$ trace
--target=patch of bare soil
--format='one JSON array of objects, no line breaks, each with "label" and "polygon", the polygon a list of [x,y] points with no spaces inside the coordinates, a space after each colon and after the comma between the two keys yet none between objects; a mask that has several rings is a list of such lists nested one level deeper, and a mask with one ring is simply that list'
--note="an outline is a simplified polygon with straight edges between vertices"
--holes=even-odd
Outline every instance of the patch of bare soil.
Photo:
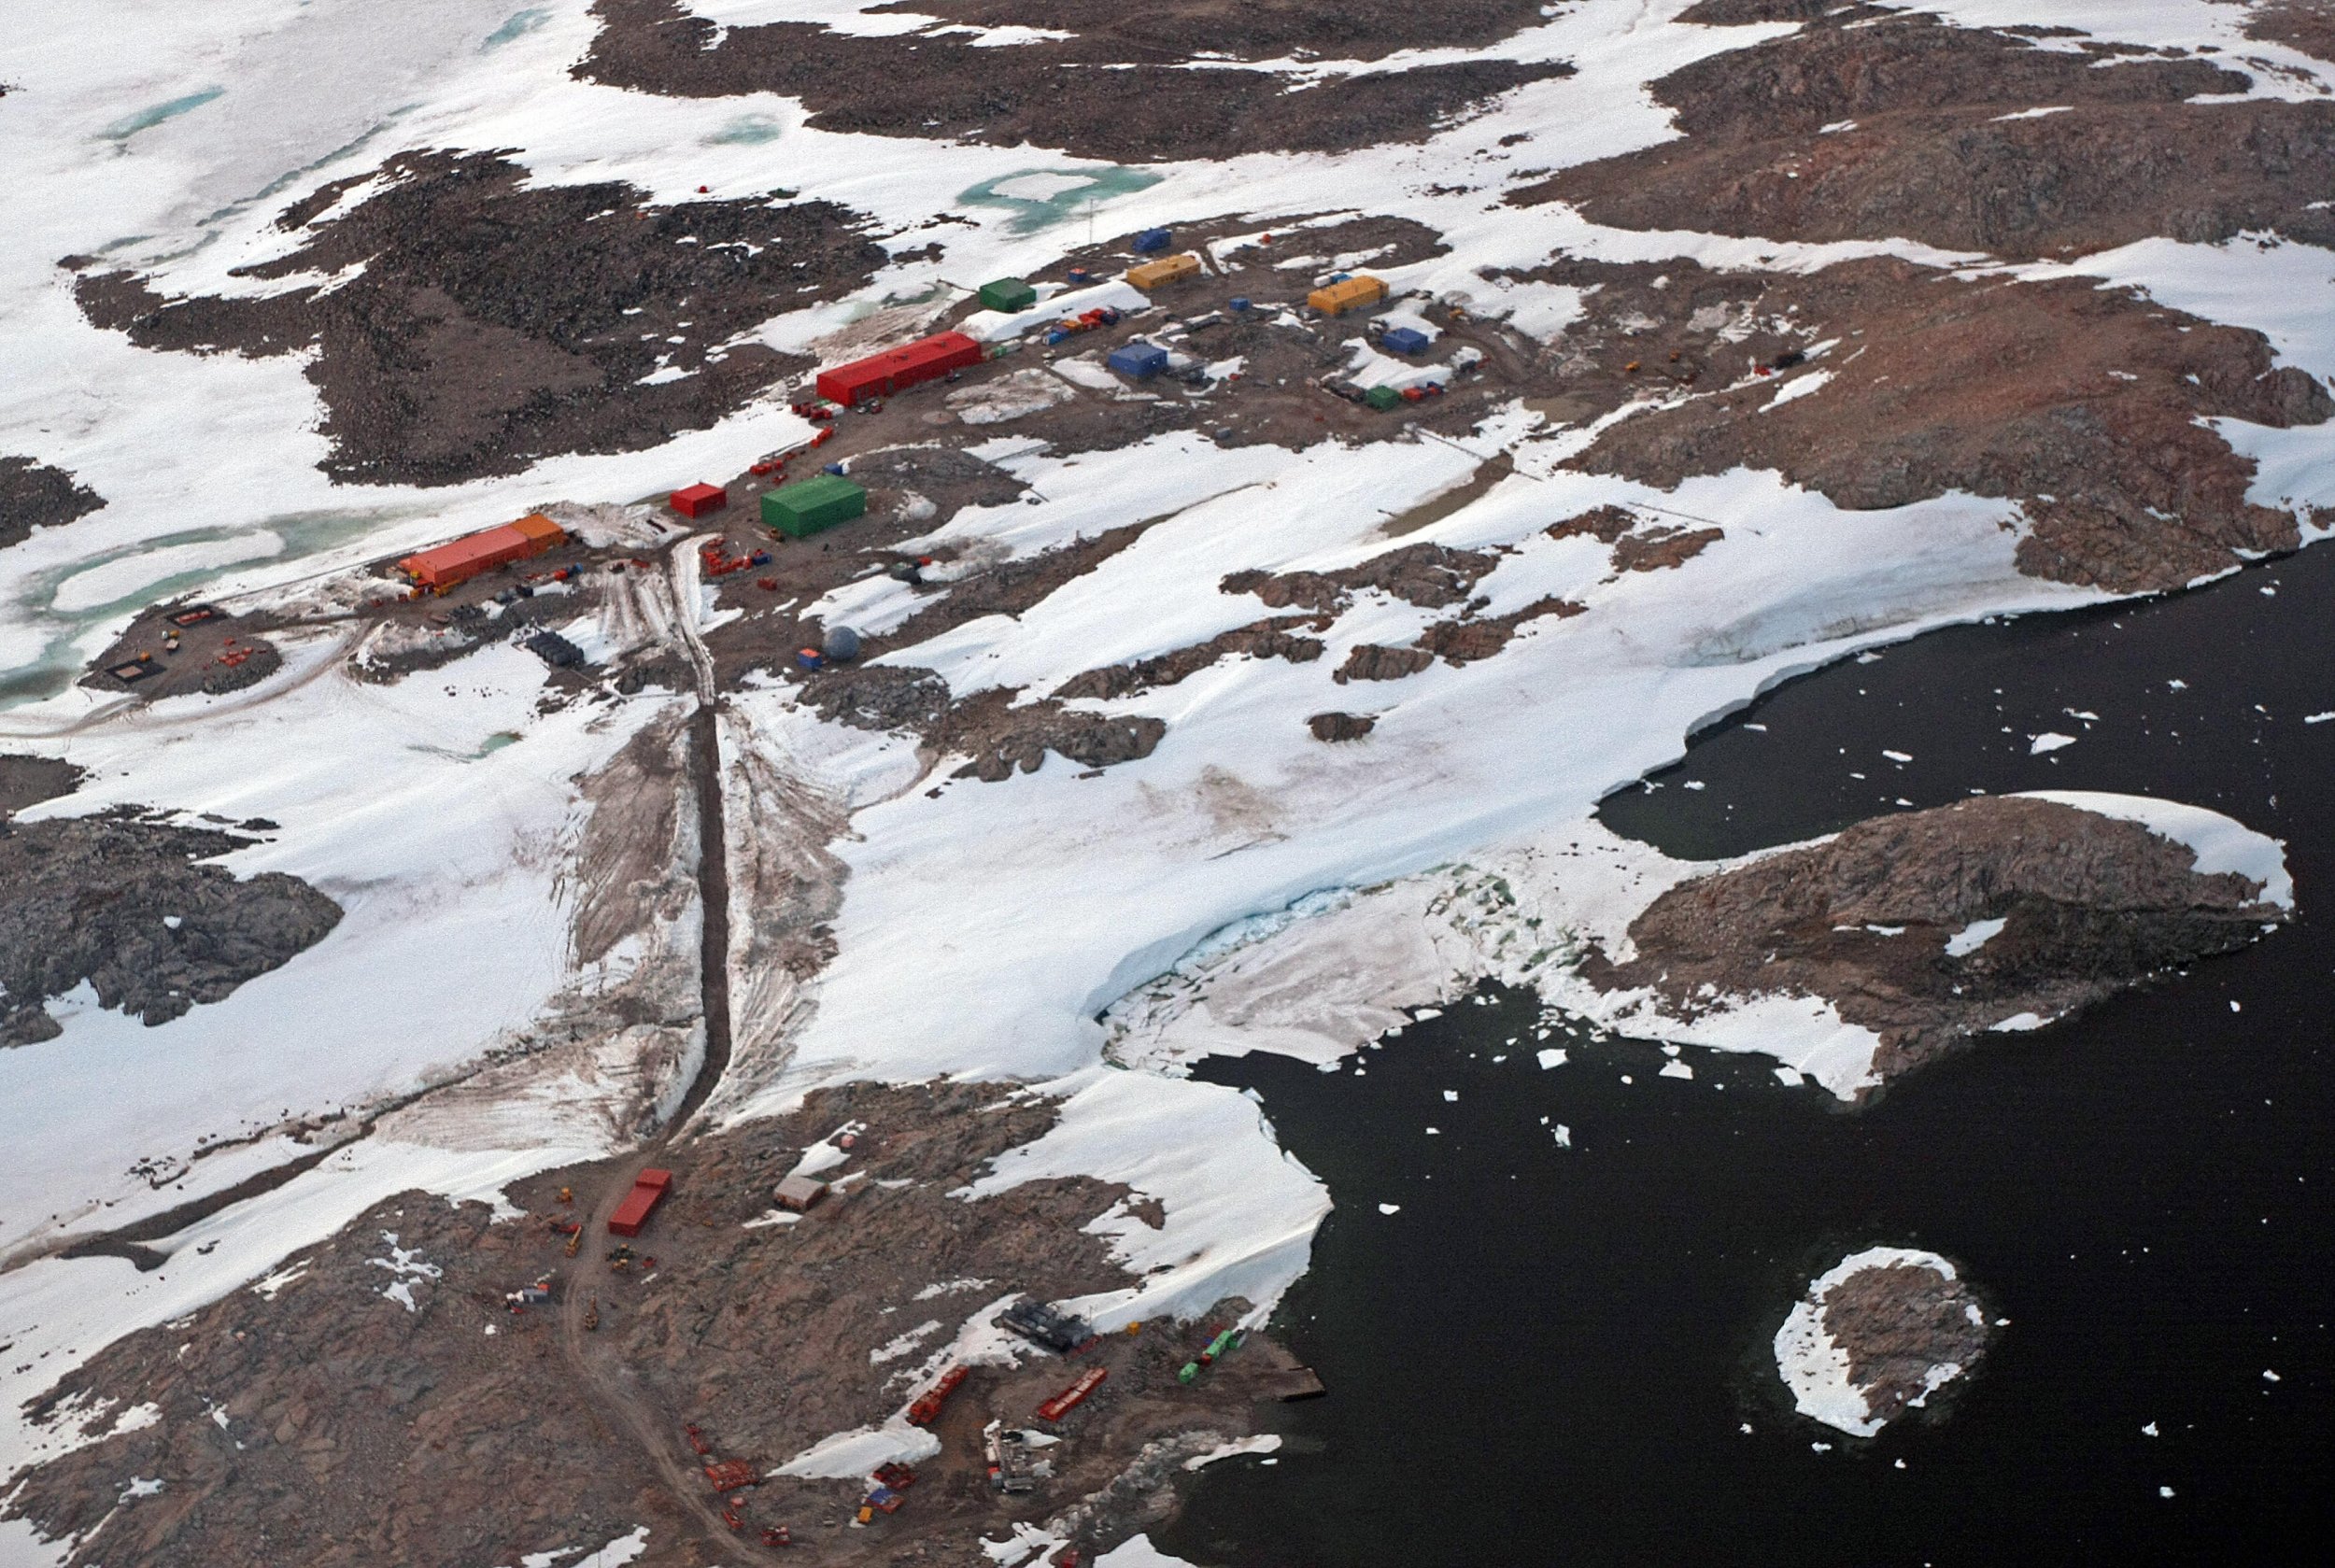
[{"label": "patch of bare soil", "polygon": [[1147,715],[1108,715],[1064,707],[1058,696],[1015,706],[1021,688],[992,688],[955,701],[939,674],[924,668],[854,664],[821,671],[803,685],[802,699],[832,721],[865,729],[916,733],[928,756],[970,755],[950,776],[1001,783],[1017,771],[1035,772],[1052,751],[1087,770],[1098,770],[1150,755],[1166,733],[1165,722]]},{"label": "patch of bare soil", "polygon": [[101,1004],[157,1024],[183,1015],[196,1004],[221,1000],[248,980],[276,968],[324,937],[341,919],[339,904],[297,878],[275,871],[244,878],[210,861],[258,841],[248,837],[148,819],[124,810],[98,816],[21,822],[0,818],[0,1046],[52,1038],[63,1031],[43,1004],[89,982]]},{"label": "patch of bare soil", "polygon": [[[1129,1532],[1156,1486],[1112,1488],[1153,1443],[1214,1442],[1254,1430],[1260,1404],[1292,1391],[1286,1354],[1256,1337],[1190,1386],[1174,1379],[1213,1325],[1154,1322],[1066,1359],[1032,1350],[1019,1367],[976,1366],[933,1426],[944,1451],[919,1470],[900,1512],[844,1529],[868,1481],[776,1478],[767,1473],[828,1434],[883,1422],[939,1371],[932,1359],[971,1317],[1020,1291],[1053,1299],[1129,1282],[1086,1223],[1113,1211],[1155,1223],[1155,1207],[1088,1180],[1038,1181],[972,1203],[949,1194],[1054,1122],[1054,1103],[992,1085],[857,1086],[814,1094],[798,1113],[675,1147],[673,1190],[616,1269],[601,1261],[616,1240],[593,1229],[587,1357],[613,1369],[613,1382],[587,1383],[559,1348],[573,1262],[561,1225],[590,1217],[559,1192],[586,1192],[624,1166],[573,1167],[528,1180],[508,1194],[527,1218],[496,1223],[487,1208],[408,1193],[378,1204],[330,1239],[295,1255],[267,1282],[110,1346],[36,1403],[36,1420],[114,1434],[19,1476],[8,1507],[53,1538],[78,1532],[73,1567],[297,1561],[345,1568],[397,1563],[514,1561],[526,1553],[593,1548],[648,1524],[644,1562],[981,1561],[975,1543],[1010,1523],[1075,1514],[1088,1552]],[[1051,1474],[1029,1494],[1005,1497],[986,1484],[978,1434],[990,1417],[1035,1427],[1034,1407],[1092,1364],[1108,1368],[1106,1382],[1054,1430]],[[778,1222],[771,1191],[806,1146],[850,1123],[860,1126],[838,1193],[793,1223]],[[757,1482],[716,1492],[702,1467],[744,1460]],[[153,1405],[157,1419],[135,1430],[114,1429],[109,1402]],[[514,1313],[508,1293],[547,1279],[552,1303]],[[792,1551],[769,1552],[760,1533],[778,1525],[792,1531]],[[726,1507],[738,1517],[736,1536],[699,1521]],[[122,1495],[131,1476],[163,1485]]]},{"label": "patch of bare soil", "polygon": [[1344,612],[1356,591],[1374,590],[1422,608],[1438,608],[1465,600],[1479,580],[1499,564],[1495,555],[1426,544],[1398,546],[1351,567],[1327,572],[1307,572],[1277,573],[1250,570],[1229,573],[1219,586],[1227,594],[1253,593],[1269,608],[1295,607],[1333,614]]},{"label": "patch of bare soil", "polygon": [[1794,34],[1691,64],[1653,84],[1656,98],[1674,110],[1684,139],[1571,169],[1511,195],[1518,204],[1569,201],[1597,221],[1634,229],[1684,229],[1804,241],[1903,238],[2019,259],[2104,249],[2154,235],[2213,243],[2247,231],[2271,231],[2310,243],[2335,246],[2335,214],[2318,204],[2335,182],[2335,102],[2188,103],[2195,97],[2245,91],[2251,79],[2241,71],[2199,58],[2128,58],[2114,45],[2045,49],[2021,37],[1916,17],[1818,21]]},{"label": "patch of bare soil", "polygon": [[1318,638],[1302,635],[1303,630],[1326,630],[1326,616],[1273,616],[1220,634],[1209,641],[1152,657],[1084,671],[1057,688],[1054,696],[1066,699],[1119,698],[1159,686],[1174,685],[1226,657],[1243,656],[1252,658],[1278,657],[1295,664],[1319,659],[1325,646]]},{"label": "patch of bare soil", "polygon": [[[1273,36],[1318,30],[1336,45],[1346,33],[1367,58],[1439,35],[1442,12],[1369,18],[1330,3],[1238,7],[1203,4],[1151,10],[1086,5],[1076,37],[983,49],[969,34],[925,33],[870,38],[793,21],[718,28],[674,0],[597,0],[601,30],[574,74],[607,85],[674,96],[709,97],[769,92],[802,100],[822,130],[1017,145],[1031,143],[1125,163],[1231,157],[1264,150],[1331,150],[1422,140],[1450,120],[1520,85],[1571,73],[1570,65],[1487,59],[1385,71],[1334,74],[1294,92],[1291,78],[1272,71],[1185,61],[1205,50],[1267,49]],[[1462,32],[1492,38],[1538,21],[1537,9],[1518,0],[1474,0],[1455,20]]]},{"label": "patch of bare soil", "polygon": [[1997,1334],[1982,1304],[1965,1282],[1921,1263],[1896,1262],[1862,1267],[1829,1288],[1817,1302],[1822,1327],[1848,1360],[1847,1377],[1864,1395],[1870,1419],[1886,1423],[1926,1405],[1932,1392],[1931,1377],[1950,1368],[1955,1376],[1967,1376],[1985,1357]]},{"label": "patch of bare soil", "polygon": [[0,456],[0,549],[22,542],[35,528],[52,527],[75,520],[105,504],[102,497],[66,472],[22,456]]},{"label": "patch of bare soil", "polygon": [[0,754],[0,827],[4,827],[8,817],[29,806],[71,793],[84,776],[84,770],[61,759],[26,755]]},{"label": "patch of bare soil", "polygon": [[[1880,1037],[1873,1071],[1884,1082],[2021,1013],[2059,1019],[2172,968],[2243,947],[2285,913],[2259,901],[2261,886],[2235,873],[2196,874],[2191,851],[2139,826],[2049,801],[2003,797],[1870,819],[1829,841],[1691,880],[1658,897],[1629,927],[1637,956],[1620,966],[1593,954],[1582,972],[1606,989],[1653,988],[1679,1016],[1692,1016],[1724,999],[1766,995],[1818,996]],[[1957,957],[1946,943],[1978,922],[1997,920],[2001,931]]]},{"label": "patch of bare soil", "polygon": [[1337,712],[1328,712],[1312,715],[1308,720],[1309,729],[1315,739],[1328,743],[1358,740],[1369,734],[1377,722],[1376,716]]},{"label": "patch of bare soil", "polygon": [[1547,616],[1565,618],[1585,613],[1585,606],[1552,596],[1540,599],[1517,611],[1495,616],[1479,616],[1470,613],[1432,624],[1415,640],[1414,646],[1456,667],[1492,657],[1501,652],[1526,623]]},{"label": "patch of bare soil", "polygon": [[1659,525],[1626,536],[1614,543],[1613,560],[1617,571],[1647,572],[1677,569],[1725,535],[1719,528],[1689,530]]},{"label": "patch of bare soil", "polygon": [[[1711,273],[1685,261],[1621,267],[1563,261],[1533,276],[1598,286],[1586,318],[1547,352],[1554,367],[1535,372],[1594,415],[1640,399],[1646,409],[1609,427],[1574,464],[1664,487],[1742,464],[1773,469],[1849,508],[1891,508],[1955,489],[2019,501],[2031,527],[2017,547],[2023,572],[2126,592],[2174,587],[2234,564],[2243,554],[2294,548],[2300,536],[2294,517],[2246,500],[2255,471],[2207,421],[2224,416],[2274,427],[2319,423],[2335,412],[2327,389],[2298,368],[2277,366],[2259,333],[2215,325],[2090,281],[1966,280],[1901,261],[1872,259],[1803,274]],[[1641,566],[1687,547],[1687,533],[1616,549]],[[1791,390],[1804,377],[1823,377],[1812,392]]]},{"label": "patch of bare soil", "polygon": [[[153,349],[266,355],[314,350],[307,374],[324,396],[332,453],[323,467],[336,481],[437,485],[517,471],[549,453],[637,450],[717,421],[804,361],[731,338],[779,310],[838,297],[865,284],[888,260],[854,214],[830,203],[784,198],[648,205],[642,191],[620,182],[528,186],[522,167],[493,152],[428,151],[400,154],[373,174],[333,184],[283,214],[280,226],[302,236],[296,250],[238,275],[279,280],[315,272],[335,275],[330,286],[302,283],[272,296],[163,298],[145,281],[123,272],[82,275],[76,294],[89,318]],[[377,179],[382,187],[343,210],[354,190]],[[643,385],[658,369],[683,372],[676,379]]]},{"label": "patch of bare soil", "polygon": [[2328,0],[2270,0],[2254,7],[2243,27],[2245,35],[2260,40],[2282,43],[2324,61],[2335,62],[2335,5]]},{"label": "patch of bare soil", "polygon": [[1052,698],[1017,707],[1010,706],[1018,689],[992,689],[959,702],[930,742],[941,751],[969,751],[973,757],[952,775],[1001,783],[1015,771],[1035,772],[1050,750],[1088,770],[1099,770],[1151,755],[1166,732],[1165,721],[1147,715],[1110,715],[1063,708]]}]

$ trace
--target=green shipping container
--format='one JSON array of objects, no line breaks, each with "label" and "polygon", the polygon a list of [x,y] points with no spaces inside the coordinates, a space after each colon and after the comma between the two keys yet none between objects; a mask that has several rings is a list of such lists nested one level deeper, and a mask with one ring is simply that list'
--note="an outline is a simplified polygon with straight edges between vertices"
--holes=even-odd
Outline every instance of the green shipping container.
[{"label": "green shipping container", "polygon": [[1380,386],[1372,388],[1366,392],[1364,402],[1374,410],[1386,411],[1394,407],[1404,401],[1397,389],[1391,387]]},{"label": "green shipping container", "polygon": [[761,514],[764,524],[797,539],[810,536],[834,525],[865,515],[867,492],[856,484],[838,475],[822,474],[766,492],[761,499]]},{"label": "green shipping container", "polygon": [[1032,286],[1020,278],[1004,278],[984,284],[977,290],[980,303],[985,309],[1013,314],[1037,305],[1038,296]]}]

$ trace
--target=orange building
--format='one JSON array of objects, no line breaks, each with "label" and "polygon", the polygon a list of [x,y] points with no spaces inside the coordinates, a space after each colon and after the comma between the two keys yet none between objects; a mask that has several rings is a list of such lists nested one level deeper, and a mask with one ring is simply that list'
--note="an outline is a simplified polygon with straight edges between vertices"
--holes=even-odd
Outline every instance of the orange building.
[{"label": "orange building", "polygon": [[440,593],[474,577],[505,564],[541,555],[568,542],[563,529],[540,514],[528,516],[513,523],[484,530],[407,557],[397,564],[419,587]]}]

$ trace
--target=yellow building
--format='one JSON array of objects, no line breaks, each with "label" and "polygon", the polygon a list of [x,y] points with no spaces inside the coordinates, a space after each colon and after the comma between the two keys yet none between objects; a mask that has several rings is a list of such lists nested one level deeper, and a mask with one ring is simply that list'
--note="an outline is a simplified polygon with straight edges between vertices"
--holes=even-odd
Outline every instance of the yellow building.
[{"label": "yellow building", "polygon": [[1382,280],[1366,275],[1359,275],[1314,290],[1308,297],[1309,306],[1326,315],[1338,315],[1350,310],[1378,304],[1386,298],[1389,290]]},{"label": "yellow building", "polygon": [[1149,290],[1164,285],[1178,282],[1198,275],[1201,269],[1198,256],[1186,253],[1135,265],[1126,272],[1125,280],[1139,289]]}]

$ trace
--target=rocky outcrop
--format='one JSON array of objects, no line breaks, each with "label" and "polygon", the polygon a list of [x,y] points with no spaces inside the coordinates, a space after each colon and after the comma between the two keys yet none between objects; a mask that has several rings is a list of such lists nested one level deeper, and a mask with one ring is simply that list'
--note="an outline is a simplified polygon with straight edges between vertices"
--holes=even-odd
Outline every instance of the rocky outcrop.
[{"label": "rocky outcrop", "polygon": [[1931,1394],[1975,1368],[1993,1342],[1996,1327],[1953,1263],[1934,1253],[1894,1248],[1875,1248],[1852,1255],[1813,1281],[1808,1293],[1791,1310],[1773,1342],[1779,1373],[1801,1412],[1851,1435],[1869,1436],[1910,1410],[1927,1408]]},{"label": "rocky outcrop", "polygon": [[2319,200],[2335,177],[2335,104],[2283,101],[2191,102],[2249,89],[2247,73],[2208,59],[2146,57],[2143,51],[2085,40],[2048,49],[2007,32],[1947,26],[1928,16],[1890,17],[1849,10],[1779,38],[1697,62],[1652,84],[1656,99],[1671,107],[1686,138],[1568,170],[1511,198],[1522,202],[1565,199],[1599,221],[1628,228],[1683,229],[1801,241],[1908,239],[2019,259],[2104,249],[2155,235],[2207,244],[2244,232],[2271,231],[2317,245],[2335,241],[2335,216]]},{"label": "rocky outcrop", "polygon": [[1582,973],[1606,990],[1649,989],[1671,1015],[1690,1019],[1748,996],[1816,996],[1879,1037],[1869,1081],[1887,1081],[1977,1035],[2056,1020],[2172,968],[2243,947],[2289,913],[2267,884],[2234,871],[2199,872],[2194,849],[2134,822],[2045,798],[2002,796],[1867,820],[1827,841],[1771,853],[1683,883],[1656,898],[1628,927],[1635,956],[1621,964],[1592,954]]},{"label": "rocky outcrop", "polygon": [[1422,608],[1438,608],[1465,600],[1478,581],[1499,564],[1494,555],[1419,543],[1388,550],[1354,566],[1331,572],[1300,571],[1281,574],[1249,569],[1227,574],[1219,585],[1225,594],[1252,594],[1271,609],[1294,607],[1320,613],[1342,613],[1357,591],[1374,590]]},{"label": "rocky outcrop", "polygon": [[[2227,417],[2275,428],[2320,424],[2335,414],[2335,399],[2307,372],[2280,363],[2260,333],[2212,324],[2087,277],[2044,282],[1977,281],[1899,261],[1872,259],[1800,274],[1708,271],[1689,261],[1628,264],[1560,261],[1529,275],[1594,291],[1539,374],[1592,417],[1659,389],[1665,397],[1610,425],[1572,465],[1673,489],[1686,479],[1745,466],[1773,470],[1849,509],[1894,508],[1955,490],[2016,501],[2024,520],[2016,558],[2028,574],[2121,592],[2170,589],[2300,542],[2295,516],[2250,499],[2257,471],[2214,423]],[[1556,525],[1551,533],[1591,533],[1613,546],[1616,570],[1666,567],[1709,544],[1710,532],[1608,507]]]},{"label": "rocky outcrop", "polygon": [[101,1005],[128,1012],[152,1025],[181,1016],[197,1004],[221,1000],[252,977],[276,968],[328,934],[342,917],[340,905],[296,877],[271,871],[242,879],[224,867],[203,863],[248,846],[253,840],[210,829],[186,827],[125,813],[0,824],[0,986],[5,986],[5,1011],[0,1011],[0,1045],[28,1043],[62,1033],[43,1004],[89,982]]},{"label": "rocky outcrop", "polygon": [[[340,482],[441,485],[517,471],[552,453],[639,450],[715,422],[805,361],[736,338],[776,311],[837,297],[863,286],[889,259],[854,213],[828,202],[771,198],[652,205],[644,191],[620,182],[528,185],[521,166],[493,153],[432,150],[401,154],[373,173],[327,185],[282,215],[279,226],[302,237],[296,250],[237,274],[291,284],[278,294],[165,298],[130,273],[84,273],[75,291],[88,318],[149,349],[304,355],[327,409],[328,473]],[[301,280],[333,274],[330,287]]]},{"label": "rocky outcrop", "polygon": [[1331,0],[1227,8],[1199,0],[1149,8],[1089,3],[1068,7],[984,0],[943,6],[942,15],[1026,16],[1032,24],[1073,36],[1029,38],[1001,49],[948,31],[876,37],[789,21],[719,27],[675,0],[598,0],[599,33],[574,74],[611,86],[675,96],[714,98],[769,92],[801,100],[820,130],[1012,145],[1031,143],[1121,162],[1233,157],[1266,150],[1333,150],[1422,139],[1485,99],[1527,83],[1573,74],[1569,64],[1487,58],[1304,78],[1224,62],[1227,55],[1281,59],[1289,49],[1335,60],[1371,59],[1411,44],[1446,47],[1495,40],[1542,21],[1539,7],[1518,0],[1482,0],[1410,14],[1364,13]]},{"label": "rocky outcrop", "polygon": [[104,505],[103,498],[64,471],[21,456],[0,456],[0,549],[22,541],[35,529],[67,523]]}]

